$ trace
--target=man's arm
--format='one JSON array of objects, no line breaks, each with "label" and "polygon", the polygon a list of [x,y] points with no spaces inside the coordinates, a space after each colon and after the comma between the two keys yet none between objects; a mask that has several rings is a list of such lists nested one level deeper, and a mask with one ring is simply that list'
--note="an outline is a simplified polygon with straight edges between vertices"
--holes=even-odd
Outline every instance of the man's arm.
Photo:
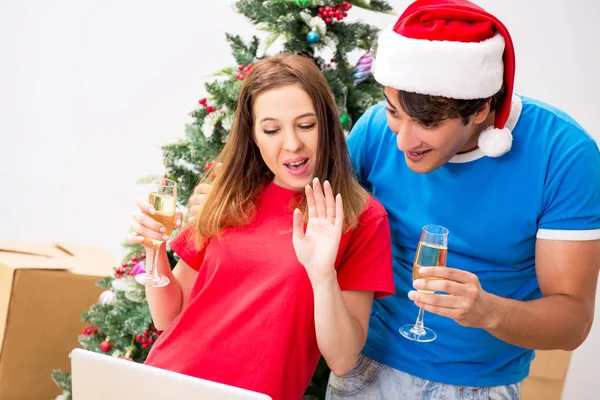
[{"label": "man's arm", "polygon": [[536,270],[543,297],[532,301],[520,301],[503,298],[483,291],[476,276],[469,272],[451,268],[422,268],[422,275],[444,278],[444,280],[415,280],[415,288],[449,292],[450,296],[411,292],[408,296],[419,306],[428,311],[454,319],[460,324],[465,326],[483,328],[496,337],[513,345],[533,349],[555,349],[574,350],[583,343],[590,331],[594,314],[595,296],[600,266],[600,240],[586,241],[563,241],[538,239],[536,245]]},{"label": "man's arm", "polygon": [[580,346],[589,334],[593,322],[596,290],[600,265],[600,240],[574,242],[538,239],[536,245],[536,271],[543,298],[527,302],[522,302],[499,298],[493,299],[494,309],[498,311],[491,316],[490,326],[485,329],[500,339],[518,346],[535,349],[556,349],[573,350]]}]

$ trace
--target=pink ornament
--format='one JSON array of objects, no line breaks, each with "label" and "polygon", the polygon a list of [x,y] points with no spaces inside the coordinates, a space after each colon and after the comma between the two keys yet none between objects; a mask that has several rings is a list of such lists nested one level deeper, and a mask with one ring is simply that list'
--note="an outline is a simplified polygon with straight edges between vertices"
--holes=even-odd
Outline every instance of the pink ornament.
[{"label": "pink ornament", "polygon": [[145,270],[144,261],[143,263],[142,261],[138,263],[132,268],[131,273],[132,276],[136,276],[137,275],[145,272]]},{"label": "pink ornament", "polygon": [[115,292],[111,290],[105,290],[107,291],[102,292],[99,298],[99,303],[103,305],[111,304],[113,302],[117,299],[117,296]]},{"label": "pink ornament", "polygon": [[353,72],[353,81],[355,85],[357,85],[367,79],[371,73],[371,69],[373,64],[373,58],[374,54],[372,50],[370,50],[363,54],[360,58],[357,63]]}]

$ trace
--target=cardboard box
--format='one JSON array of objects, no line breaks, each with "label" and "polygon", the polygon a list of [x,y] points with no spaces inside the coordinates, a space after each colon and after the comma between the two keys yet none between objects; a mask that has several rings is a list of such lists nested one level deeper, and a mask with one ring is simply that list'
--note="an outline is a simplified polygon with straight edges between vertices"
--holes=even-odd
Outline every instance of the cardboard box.
[{"label": "cardboard box", "polygon": [[536,357],[532,363],[529,377],[524,380],[522,390],[522,400],[561,400],[565,381],[571,356],[571,352],[556,350],[554,351],[536,351]]},{"label": "cardboard box", "polygon": [[0,400],[30,400],[53,399],[61,392],[52,381],[50,374],[53,369],[70,370],[69,352],[79,345],[77,338],[85,324],[81,319],[81,313],[97,302],[102,289],[95,285],[98,280],[113,273],[116,259],[103,251],[86,246],[61,244],[43,245],[5,241],[0,241]]}]

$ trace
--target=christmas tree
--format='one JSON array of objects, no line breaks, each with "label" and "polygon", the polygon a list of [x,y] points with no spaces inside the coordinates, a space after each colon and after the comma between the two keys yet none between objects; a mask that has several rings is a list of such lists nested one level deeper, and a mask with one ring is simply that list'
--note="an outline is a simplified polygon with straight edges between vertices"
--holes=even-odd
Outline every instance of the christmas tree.
[{"label": "christmas tree", "polygon": [[[201,175],[211,167],[213,161],[219,153],[232,125],[239,90],[246,74],[251,70],[252,64],[269,53],[272,48],[283,46],[282,51],[296,53],[311,58],[322,71],[335,97],[343,127],[348,132],[356,120],[372,105],[383,100],[383,92],[370,73],[373,62],[373,52],[378,32],[376,27],[358,22],[348,23],[345,19],[355,6],[378,12],[392,12],[391,7],[383,0],[354,0],[348,1],[318,0],[240,0],[235,3],[236,9],[248,18],[264,34],[262,38],[254,37],[248,41],[234,35],[226,35],[237,66],[225,68],[217,73],[217,79],[206,84],[207,96],[199,100],[199,107],[191,113],[193,121],[185,127],[185,139],[180,142],[163,146],[164,162],[168,176],[179,183],[178,191],[180,203],[186,204]],[[363,54],[355,65],[349,64],[348,57],[352,51],[359,51]]]},{"label": "christmas tree", "polygon": [[[379,12],[390,12],[391,8],[385,1],[377,0],[238,0],[234,6],[263,32],[263,37],[254,37],[248,41],[234,35],[225,35],[237,65],[225,68],[217,73],[214,80],[205,84],[207,96],[199,100],[199,107],[191,112],[192,122],[185,126],[185,139],[162,147],[167,177],[178,182],[178,195],[180,204],[185,205],[199,180],[211,166],[226,140],[232,124],[239,90],[246,75],[251,71],[253,63],[268,54],[275,45],[283,46],[282,51],[300,54],[312,59],[321,70],[335,96],[344,129],[348,132],[353,124],[370,106],[383,99],[383,91],[370,74],[378,29],[368,24],[344,21],[353,6]],[[114,275],[101,280],[98,285],[106,289],[100,296],[98,303],[83,313],[82,319],[88,323],[78,338],[83,348],[136,362],[143,362],[160,332],[154,328],[143,288],[132,277],[144,270],[145,255],[141,246],[127,246],[129,251],[122,265],[116,267]],[[329,371],[322,359],[306,393],[305,399],[319,399],[324,397]],[[68,373],[56,369],[51,375],[63,392],[56,400],[71,400],[71,379]],[[349,52],[360,50],[362,55],[354,66],[348,62]],[[176,264],[177,258],[173,251],[168,251],[171,267]]]}]

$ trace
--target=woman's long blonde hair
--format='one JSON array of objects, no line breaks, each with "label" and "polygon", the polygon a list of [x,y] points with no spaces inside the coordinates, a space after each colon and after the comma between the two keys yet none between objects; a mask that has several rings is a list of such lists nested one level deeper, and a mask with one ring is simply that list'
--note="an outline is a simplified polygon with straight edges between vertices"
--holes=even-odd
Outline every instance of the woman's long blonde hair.
[{"label": "woman's long blonde hair", "polygon": [[[311,98],[317,116],[319,131],[315,176],[322,182],[329,180],[334,194],[340,193],[344,201],[345,229],[355,227],[367,201],[367,193],[358,183],[354,176],[335,100],[322,73],[312,61],[302,56],[291,54],[281,54],[258,61],[244,81],[239,94],[234,123],[227,141],[217,159],[223,166],[214,181],[206,202],[196,222],[196,233],[198,242],[202,243],[206,239],[219,235],[223,229],[236,226],[245,226],[253,220],[255,212],[255,199],[267,184],[273,180],[274,176],[264,163],[254,139],[254,130],[253,101],[260,93],[275,88],[298,83]],[[306,212],[306,200],[301,190],[296,203],[290,207],[297,207]],[[290,215],[290,230],[292,221]]]}]

